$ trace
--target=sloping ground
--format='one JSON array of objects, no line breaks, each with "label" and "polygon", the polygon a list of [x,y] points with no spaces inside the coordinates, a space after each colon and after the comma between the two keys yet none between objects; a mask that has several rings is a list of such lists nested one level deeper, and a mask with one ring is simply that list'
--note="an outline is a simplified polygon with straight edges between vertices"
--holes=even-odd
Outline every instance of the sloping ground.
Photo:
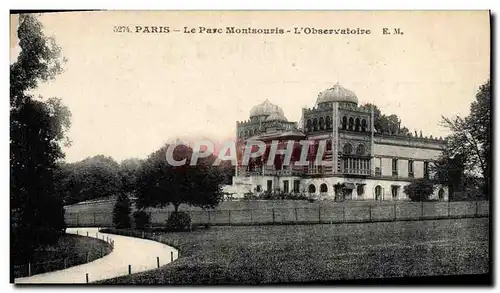
[{"label": "sloping ground", "polygon": [[132,273],[145,271],[157,268],[157,256],[160,260],[160,265],[164,265],[171,262],[171,252],[174,252],[174,261],[177,257],[177,250],[161,243],[149,240],[108,234],[103,233],[99,233],[97,228],[75,228],[68,229],[67,233],[76,234],[78,230],[79,235],[86,235],[86,232],[93,236],[97,234],[99,238],[106,237],[110,237],[114,242],[114,248],[112,252],[104,257],[89,263],[73,267],[63,270],[37,275],[31,277],[15,279],[15,284],[36,284],[86,283],[86,278],[88,273],[89,282],[93,282],[121,276],[129,274],[128,267],[130,264]]},{"label": "sloping ground", "polygon": [[475,219],[431,220],[427,221],[318,225],[212,227],[207,230],[179,233],[162,233],[162,241],[179,249],[182,257],[171,265],[155,270],[103,281],[107,284],[246,284],[346,280],[374,278],[474,274],[484,274],[489,272],[489,218]]},{"label": "sloping ground", "polygon": [[104,240],[93,237],[89,237],[67,234],[60,236],[56,243],[40,251],[35,252],[29,264],[27,263],[14,266],[13,276],[16,278],[39,274],[64,269],[73,266],[89,262],[102,257],[108,254],[112,251],[112,246]]}]

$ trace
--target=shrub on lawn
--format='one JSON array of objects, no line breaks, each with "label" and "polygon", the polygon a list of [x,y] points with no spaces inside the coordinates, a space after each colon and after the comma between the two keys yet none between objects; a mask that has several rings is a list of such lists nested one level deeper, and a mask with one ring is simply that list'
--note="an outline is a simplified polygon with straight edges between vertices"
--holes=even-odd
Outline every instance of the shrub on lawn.
[{"label": "shrub on lawn", "polygon": [[142,211],[137,211],[133,213],[133,214],[135,226],[136,229],[138,229],[142,230],[149,226],[150,226],[150,218],[148,214],[146,212]]},{"label": "shrub on lawn", "polygon": [[428,201],[430,196],[433,192],[434,188],[433,184],[429,181],[425,179],[419,179],[404,187],[404,192],[407,194],[411,201]]},{"label": "shrub on lawn", "polygon": [[191,220],[189,215],[185,212],[173,212],[169,217],[166,222],[166,230],[169,231],[189,231],[191,228]]},{"label": "shrub on lawn", "polygon": [[244,194],[243,199],[244,200],[255,200],[259,199],[259,196],[256,195],[251,192],[248,192]]}]

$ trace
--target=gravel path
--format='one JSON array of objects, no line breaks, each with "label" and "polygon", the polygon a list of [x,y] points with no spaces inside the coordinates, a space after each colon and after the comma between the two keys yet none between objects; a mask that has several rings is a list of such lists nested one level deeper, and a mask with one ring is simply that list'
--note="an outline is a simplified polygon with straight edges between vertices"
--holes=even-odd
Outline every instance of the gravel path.
[{"label": "gravel path", "polygon": [[66,233],[75,234],[84,235],[88,232],[90,237],[96,237],[96,232],[99,238],[108,237],[114,241],[114,249],[110,254],[89,263],[76,266],[66,269],[32,276],[28,277],[15,279],[16,284],[28,283],[35,284],[42,284],[49,283],[53,284],[68,283],[86,283],[86,274],[88,274],[89,283],[92,282],[116,277],[128,274],[128,266],[131,265],[131,272],[134,273],[145,271],[157,268],[157,258],[159,256],[160,266],[167,264],[171,261],[171,252],[173,252],[174,261],[178,256],[178,251],[173,248],[155,241],[111,234],[99,233],[97,228],[68,228]]}]

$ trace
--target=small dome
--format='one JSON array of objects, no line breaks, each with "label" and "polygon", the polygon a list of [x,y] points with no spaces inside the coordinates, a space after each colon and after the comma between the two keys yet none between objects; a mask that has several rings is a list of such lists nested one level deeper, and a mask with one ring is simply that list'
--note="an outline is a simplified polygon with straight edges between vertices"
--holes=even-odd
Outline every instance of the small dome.
[{"label": "small dome", "polygon": [[287,122],[287,118],[282,114],[278,112],[274,112],[266,118],[266,121],[282,121]]},{"label": "small dome", "polygon": [[253,107],[250,112],[250,117],[261,116],[268,116],[276,112],[281,115],[284,116],[284,112],[283,111],[280,107],[272,103],[267,99],[262,103]]},{"label": "small dome", "polygon": [[358,104],[358,99],[356,95],[351,91],[343,87],[338,83],[331,88],[324,91],[320,93],[317,100],[317,104],[323,103],[338,102],[345,102]]}]

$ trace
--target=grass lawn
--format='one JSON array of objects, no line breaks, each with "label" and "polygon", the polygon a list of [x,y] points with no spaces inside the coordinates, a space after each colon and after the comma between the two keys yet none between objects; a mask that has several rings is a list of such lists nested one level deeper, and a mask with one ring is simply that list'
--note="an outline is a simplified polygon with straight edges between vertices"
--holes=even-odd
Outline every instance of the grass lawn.
[{"label": "grass lawn", "polygon": [[[65,234],[60,237],[56,243],[41,250],[36,251],[31,262],[31,274],[33,275],[58,270],[73,266],[87,262],[87,256],[89,261],[92,261],[108,254],[113,250],[110,245],[104,241],[94,238],[68,234]],[[14,274],[15,278],[28,276],[28,264],[23,264],[14,266]]]},{"label": "grass lawn", "polygon": [[489,272],[489,218],[465,219],[349,224],[261,226],[239,226],[213,227],[203,230],[179,233],[162,233],[162,241],[180,249],[180,258],[174,262],[158,269],[103,281],[108,284],[123,283],[150,284],[246,284],[323,281],[348,279],[401,277],[461,274],[480,274]]}]

